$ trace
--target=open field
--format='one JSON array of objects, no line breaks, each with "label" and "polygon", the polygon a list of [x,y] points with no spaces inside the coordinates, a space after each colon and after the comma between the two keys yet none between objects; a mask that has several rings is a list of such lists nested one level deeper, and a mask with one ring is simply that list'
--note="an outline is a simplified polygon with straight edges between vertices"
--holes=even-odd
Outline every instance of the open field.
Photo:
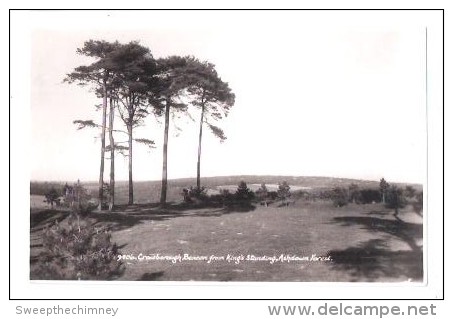
[{"label": "open field", "polygon": [[[112,238],[120,247],[126,269],[120,280],[209,281],[270,281],[377,282],[421,281],[423,277],[423,231],[422,218],[414,212],[411,204],[400,212],[401,222],[395,219],[391,211],[380,204],[352,204],[339,208],[334,207],[330,201],[307,201],[300,199],[288,207],[278,207],[277,203],[266,207],[258,205],[247,207],[194,207],[180,204],[180,188],[188,185],[175,180],[170,189],[171,199],[175,202],[164,210],[151,203],[156,202],[157,194],[149,199],[150,204],[119,206],[116,212],[92,213],[91,218],[100,225],[109,225],[112,232]],[[43,226],[52,220],[63,220],[68,212],[37,208],[32,208],[32,259],[40,252],[39,235]],[[136,191],[137,202],[146,203],[150,191],[148,187],[139,187],[137,182]],[[157,253],[161,257],[176,258],[174,263],[169,260],[156,260]],[[235,183],[222,180],[217,185],[229,185]],[[124,195],[119,185],[119,197]],[[308,188],[309,184],[296,184]],[[137,260],[143,257],[154,260]],[[216,187],[213,183],[207,187]]]},{"label": "open field", "polygon": [[[156,279],[161,280],[275,281],[395,281],[418,280],[422,279],[422,264],[421,242],[422,228],[419,218],[407,211],[405,217],[412,221],[401,224],[393,219],[391,214],[374,205],[353,205],[339,209],[332,207],[330,203],[300,204],[293,208],[260,207],[246,212],[231,212],[210,209],[179,212],[162,212],[147,210],[132,213],[134,217],[117,221],[117,226],[113,239],[122,246],[123,253],[137,256],[141,253],[147,255],[158,253],[162,255],[190,254],[196,256],[248,256],[279,256],[283,254],[302,256],[331,256],[332,261],[277,262],[273,264],[267,261],[244,261],[239,263],[220,261],[209,264],[205,262],[184,262],[178,263],[147,261],[128,261],[124,280]],[[100,220],[113,221],[121,216],[112,214],[109,219],[101,216]]]}]

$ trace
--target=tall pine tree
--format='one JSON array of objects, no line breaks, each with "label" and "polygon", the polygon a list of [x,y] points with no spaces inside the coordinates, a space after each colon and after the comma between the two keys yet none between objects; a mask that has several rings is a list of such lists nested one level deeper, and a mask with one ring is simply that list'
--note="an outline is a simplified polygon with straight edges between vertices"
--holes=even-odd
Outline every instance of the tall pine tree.
[{"label": "tall pine tree", "polygon": [[193,57],[187,57],[187,62],[186,75],[189,86],[187,90],[192,98],[192,104],[200,109],[200,115],[198,141],[197,166],[197,187],[201,188],[201,160],[202,148],[203,128],[205,125],[210,129],[212,133],[222,141],[227,139],[222,129],[213,123],[227,116],[230,109],[235,104],[235,95],[230,88],[227,82],[222,81],[215,68],[214,64],[207,62],[201,62],[197,59]]},{"label": "tall pine tree", "polygon": [[109,92],[113,79],[113,73],[112,71],[115,67],[112,61],[112,55],[121,45],[117,42],[112,42],[94,40],[90,40],[85,42],[82,48],[77,49],[77,53],[95,59],[93,63],[89,65],[83,65],[75,68],[74,71],[68,74],[64,81],[70,83],[76,83],[80,85],[94,87],[94,91],[98,97],[102,98],[101,139],[100,169],[99,176],[99,185],[98,189],[99,205],[98,209],[102,210],[104,175],[104,166],[106,143],[105,144],[106,124],[106,117]]}]

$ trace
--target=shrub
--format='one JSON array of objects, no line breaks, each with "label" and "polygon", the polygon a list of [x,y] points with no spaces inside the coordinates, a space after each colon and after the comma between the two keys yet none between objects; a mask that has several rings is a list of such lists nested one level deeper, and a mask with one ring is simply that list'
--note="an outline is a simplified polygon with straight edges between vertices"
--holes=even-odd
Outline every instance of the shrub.
[{"label": "shrub", "polygon": [[278,199],[279,199],[283,202],[284,202],[291,196],[290,187],[286,181],[282,181],[284,182],[278,184],[277,195]]},{"label": "shrub", "polygon": [[194,198],[194,200],[190,199],[189,203],[193,203],[195,199],[198,204],[207,205],[210,207],[218,207],[219,205],[226,206],[230,205],[231,203],[235,202],[235,194],[231,194],[229,190],[225,189],[220,189],[218,194],[207,195],[203,195],[197,199]]},{"label": "shrub", "polygon": [[351,183],[348,188],[349,202],[354,203],[360,203],[362,199],[361,198],[361,194],[358,185],[354,183]]},{"label": "shrub", "polygon": [[235,201],[236,195],[231,193],[228,189],[221,189],[219,195],[221,199],[221,203],[224,205],[228,205]]},{"label": "shrub", "polygon": [[404,195],[408,198],[412,198],[416,195],[416,191],[414,187],[409,185],[407,185],[404,191]]},{"label": "shrub", "polygon": [[63,226],[57,223],[53,226],[44,230],[43,237],[43,250],[38,259],[38,265],[32,271],[32,279],[47,279],[58,280],[62,279],[71,280],[107,280],[116,278],[121,275],[124,270],[123,264],[116,259],[119,253],[117,245],[111,243],[111,234],[104,228],[96,228],[88,219],[80,217],[76,214],[71,214],[67,221],[67,225]]},{"label": "shrub", "polygon": [[394,185],[392,185],[388,190],[386,196],[386,207],[395,209],[395,214],[398,214],[398,209],[403,208],[407,205],[407,200],[404,195],[403,189],[400,188]]},{"label": "shrub", "polygon": [[204,186],[196,187],[192,186],[188,188],[184,188],[182,194],[184,198],[184,202],[189,203],[193,202],[194,200],[203,201],[208,201],[207,190]]},{"label": "shrub", "polygon": [[317,196],[315,193],[315,196],[319,198],[321,200],[333,200],[334,196],[334,189],[336,188],[331,188],[333,189],[321,189],[317,191]]},{"label": "shrub", "polygon": [[348,190],[344,188],[340,187],[336,187],[332,189],[331,194],[331,198],[335,207],[342,207],[347,205],[349,201]]},{"label": "shrub", "polygon": [[259,189],[256,190],[255,195],[256,197],[259,201],[261,205],[265,205],[267,207],[270,201],[269,194],[268,190],[265,184],[266,183],[262,183]]},{"label": "shrub", "polygon": [[268,198],[272,200],[276,200],[278,198],[278,194],[277,191],[269,191],[267,194]]},{"label": "shrub", "polygon": [[249,201],[254,198],[254,193],[248,188],[246,182],[242,181],[238,184],[238,187],[235,194],[236,200],[241,201]]},{"label": "shrub", "polygon": [[377,203],[381,202],[381,194],[380,190],[376,189],[369,188],[367,189],[360,190],[360,193],[359,198],[361,203],[364,204]]},{"label": "shrub", "polygon": [[268,194],[268,190],[265,184],[266,183],[262,183],[259,189],[257,189],[255,193],[257,198],[260,200],[264,200],[267,199]]},{"label": "shrub", "polygon": [[191,195],[191,197],[199,199],[205,199],[207,196],[207,191],[206,187],[202,186],[198,187],[190,187],[190,191],[189,192]]},{"label": "shrub", "polygon": [[83,216],[87,215],[94,210],[98,206],[92,202],[92,198],[90,194],[86,188],[78,180],[73,186],[65,185],[63,189],[64,193],[64,202],[67,207],[71,208],[72,211]]},{"label": "shrub", "polygon": [[51,187],[51,188],[45,195],[45,202],[49,203],[53,209],[54,205],[54,204],[59,205],[60,203],[60,198],[61,194],[53,187]]},{"label": "shrub", "polygon": [[190,203],[192,200],[190,195],[189,190],[188,188],[183,188],[181,195],[183,196],[183,201],[186,203]]}]

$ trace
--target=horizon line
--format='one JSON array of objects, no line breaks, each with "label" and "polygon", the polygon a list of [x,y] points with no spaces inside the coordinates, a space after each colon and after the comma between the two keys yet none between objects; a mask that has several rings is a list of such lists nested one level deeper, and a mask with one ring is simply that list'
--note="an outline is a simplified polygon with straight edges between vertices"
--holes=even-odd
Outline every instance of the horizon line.
[{"label": "horizon line", "polygon": [[[319,175],[289,175],[257,174],[237,174],[233,175],[219,175],[207,176],[201,177],[201,180],[208,178],[231,177],[276,177],[299,178],[323,178],[340,179],[360,181],[379,182],[380,179],[359,178],[351,177],[328,176],[326,175],[323,176]],[[76,182],[75,180],[64,180],[66,179],[56,180],[30,179],[30,183],[37,182],[61,183]],[[412,184],[423,185],[423,182],[405,181],[398,180],[398,181],[387,180],[387,182],[397,183],[404,184]],[[174,181],[188,179],[192,179],[196,180],[196,176],[192,176],[186,177],[170,178],[166,181]],[[151,179],[147,180],[134,180],[133,183],[146,182],[161,182],[163,179]],[[100,181],[94,180],[85,180],[77,179],[82,182],[87,183],[93,183],[97,184]],[[128,182],[128,179],[122,179],[120,180],[115,180],[115,182]],[[104,182],[108,182],[108,178]],[[382,178],[386,179],[384,176]]]}]

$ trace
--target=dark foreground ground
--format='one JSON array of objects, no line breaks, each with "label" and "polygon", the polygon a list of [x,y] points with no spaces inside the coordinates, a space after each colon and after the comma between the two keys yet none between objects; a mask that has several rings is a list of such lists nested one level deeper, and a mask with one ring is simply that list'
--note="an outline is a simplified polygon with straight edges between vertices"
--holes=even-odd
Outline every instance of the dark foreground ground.
[{"label": "dark foreground ground", "polygon": [[[279,207],[276,203],[266,207],[258,205],[246,208],[235,207],[197,208],[174,204],[164,210],[153,204],[145,204],[119,207],[116,212],[93,213],[90,217],[99,224],[110,226],[113,239],[120,247],[127,268],[119,280],[206,281],[263,281],[382,282],[423,281],[422,217],[415,213],[411,204],[401,211],[401,220],[395,219],[392,211],[379,204],[357,205],[353,204],[340,208],[333,207],[331,201],[305,201],[301,199],[288,207]],[[68,212],[53,210],[32,203],[31,218],[31,266],[42,248],[40,238],[43,227],[57,220],[65,220]],[[157,256],[181,256],[182,260],[174,262],[168,260],[137,260],[141,258],[152,258]],[[282,256],[298,257],[299,260],[278,260]],[[40,199],[32,195],[32,200],[40,204]],[[255,257],[247,260],[247,255]],[[275,256],[277,260],[270,259]]]}]

